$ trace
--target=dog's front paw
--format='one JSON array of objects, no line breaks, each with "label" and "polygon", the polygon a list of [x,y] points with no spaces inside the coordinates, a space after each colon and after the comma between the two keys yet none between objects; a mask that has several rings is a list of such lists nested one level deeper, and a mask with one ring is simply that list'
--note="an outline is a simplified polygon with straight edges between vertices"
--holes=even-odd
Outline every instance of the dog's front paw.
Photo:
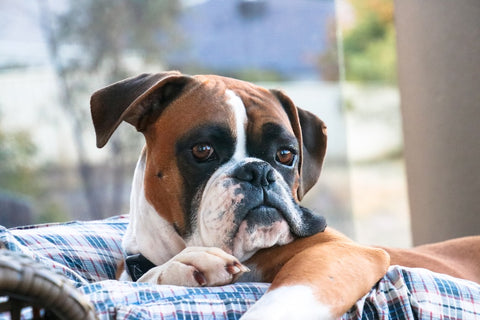
[{"label": "dog's front paw", "polygon": [[212,247],[188,247],[164,264],[151,269],[141,277],[138,281],[151,283],[176,285],[196,287],[197,286],[214,286],[223,285],[235,282],[244,272],[250,271],[247,267],[241,264],[238,259],[218,248]]},{"label": "dog's front paw", "polygon": [[273,320],[293,320],[297,319],[306,320],[330,320],[334,318],[330,312],[330,308],[316,299],[312,291],[308,286],[299,285],[287,286],[274,289],[269,291],[252,306],[241,318],[241,320],[262,320],[266,319]]}]

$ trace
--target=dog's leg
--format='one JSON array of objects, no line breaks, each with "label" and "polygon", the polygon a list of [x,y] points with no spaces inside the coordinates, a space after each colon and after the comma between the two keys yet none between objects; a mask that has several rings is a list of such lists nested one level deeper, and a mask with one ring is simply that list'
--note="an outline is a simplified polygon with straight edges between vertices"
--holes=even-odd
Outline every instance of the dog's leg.
[{"label": "dog's leg", "polygon": [[434,272],[446,274],[455,277],[480,283],[480,236],[469,236],[445,241],[437,243],[424,245],[409,249],[395,248],[382,248],[390,254],[392,265],[401,265],[407,267],[418,268],[424,268]]},{"label": "dog's leg", "polygon": [[[251,263],[263,276],[265,281],[272,281],[272,285],[264,296],[243,316],[241,320],[266,319],[278,320],[283,319],[332,319],[342,315],[374,286],[377,281],[386,273],[389,265],[389,255],[383,250],[359,245],[337,232],[327,228],[325,232],[310,237],[297,240],[283,248],[274,248],[263,250],[246,263]],[[267,266],[262,261],[269,261]]]},{"label": "dog's leg", "polygon": [[187,286],[214,286],[223,285],[235,282],[243,273],[251,271],[239,262],[235,257],[218,248],[210,247],[188,247],[162,265],[152,268],[141,277],[138,281],[158,284],[165,284]]}]

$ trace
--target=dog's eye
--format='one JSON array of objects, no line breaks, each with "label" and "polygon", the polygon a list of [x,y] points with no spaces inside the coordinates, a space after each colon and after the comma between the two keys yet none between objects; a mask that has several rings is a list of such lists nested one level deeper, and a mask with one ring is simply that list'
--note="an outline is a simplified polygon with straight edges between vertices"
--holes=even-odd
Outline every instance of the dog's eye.
[{"label": "dog's eye", "polygon": [[192,153],[194,157],[197,161],[203,162],[205,161],[212,160],[214,157],[214,148],[209,144],[205,143],[201,143],[196,145],[192,147]]},{"label": "dog's eye", "polygon": [[279,149],[276,154],[276,161],[283,165],[288,166],[292,166],[294,162],[295,158],[295,153],[288,149]]}]

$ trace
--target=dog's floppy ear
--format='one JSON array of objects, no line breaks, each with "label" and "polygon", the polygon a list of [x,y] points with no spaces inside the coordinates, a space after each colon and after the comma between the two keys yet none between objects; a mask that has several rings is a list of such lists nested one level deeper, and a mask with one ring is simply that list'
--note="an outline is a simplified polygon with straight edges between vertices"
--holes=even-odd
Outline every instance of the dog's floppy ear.
[{"label": "dog's floppy ear", "polygon": [[321,170],[326,151],[327,143],[327,128],[323,121],[313,114],[308,111],[302,109],[295,106],[291,99],[281,91],[277,90],[270,90],[278,99],[282,104],[289,117],[291,123],[295,134],[299,142],[302,147],[300,151],[300,160],[298,168],[300,177],[300,184],[297,193],[298,199],[301,200],[306,193],[310,190],[317,181],[320,175]]},{"label": "dog's floppy ear", "polygon": [[106,144],[113,133],[123,120],[135,126],[138,131],[143,132],[149,124],[153,122],[160,114],[167,105],[181,93],[185,86],[192,78],[181,74],[178,72],[172,71],[172,72],[149,74],[144,74],[131,78],[126,79],[108,86],[97,91],[91,96],[91,113],[97,139],[97,147],[101,148]]}]

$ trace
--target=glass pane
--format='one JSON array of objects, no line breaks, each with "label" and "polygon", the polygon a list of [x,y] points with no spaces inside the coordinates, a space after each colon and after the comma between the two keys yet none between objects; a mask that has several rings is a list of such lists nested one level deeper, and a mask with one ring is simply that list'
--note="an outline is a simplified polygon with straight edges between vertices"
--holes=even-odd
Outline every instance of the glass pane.
[{"label": "glass pane", "polygon": [[[326,159],[320,180],[304,199],[304,205],[326,216],[330,225],[362,241],[378,243],[377,239],[391,234],[400,225],[402,234],[409,235],[401,153],[402,148],[394,70],[394,40],[391,19],[391,0],[371,1],[366,5],[354,0],[283,0],[229,1],[215,0],[153,1],[43,1],[21,2],[11,0],[0,3],[0,21],[4,22],[0,37],[0,204],[0,223],[7,226],[40,222],[76,219],[94,219],[128,213],[130,186],[136,159],[143,145],[143,138],[130,126],[122,124],[104,149],[97,150],[89,113],[89,95],[102,86],[139,73],[176,69],[189,74],[213,73],[251,81],[266,87],[283,89],[299,107],[309,110],[324,120],[328,127],[329,143]],[[370,39],[374,47],[356,48],[364,28],[368,35],[378,29],[386,37],[379,41]],[[380,16],[381,22],[363,21],[369,11]],[[374,78],[378,76],[387,80],[381,83]],[[399,239],[392,242],[404,244],[406,239]],[[378,48],[381,55],[372,55]],[[369,69],[380,62],[380,67]]]},{"label": "glass pane", "polygon": [[357,241],[368,244],[380,244],[407,247],[411,244],[410,225],[403,154],[403,142],[399,95],[397,84],[396,49],[393,0],[337,0],[339,31],[341,35],[343,69],[345,73],[343,93],[347,126],[347,136],[351,178],[352,203]]}]

